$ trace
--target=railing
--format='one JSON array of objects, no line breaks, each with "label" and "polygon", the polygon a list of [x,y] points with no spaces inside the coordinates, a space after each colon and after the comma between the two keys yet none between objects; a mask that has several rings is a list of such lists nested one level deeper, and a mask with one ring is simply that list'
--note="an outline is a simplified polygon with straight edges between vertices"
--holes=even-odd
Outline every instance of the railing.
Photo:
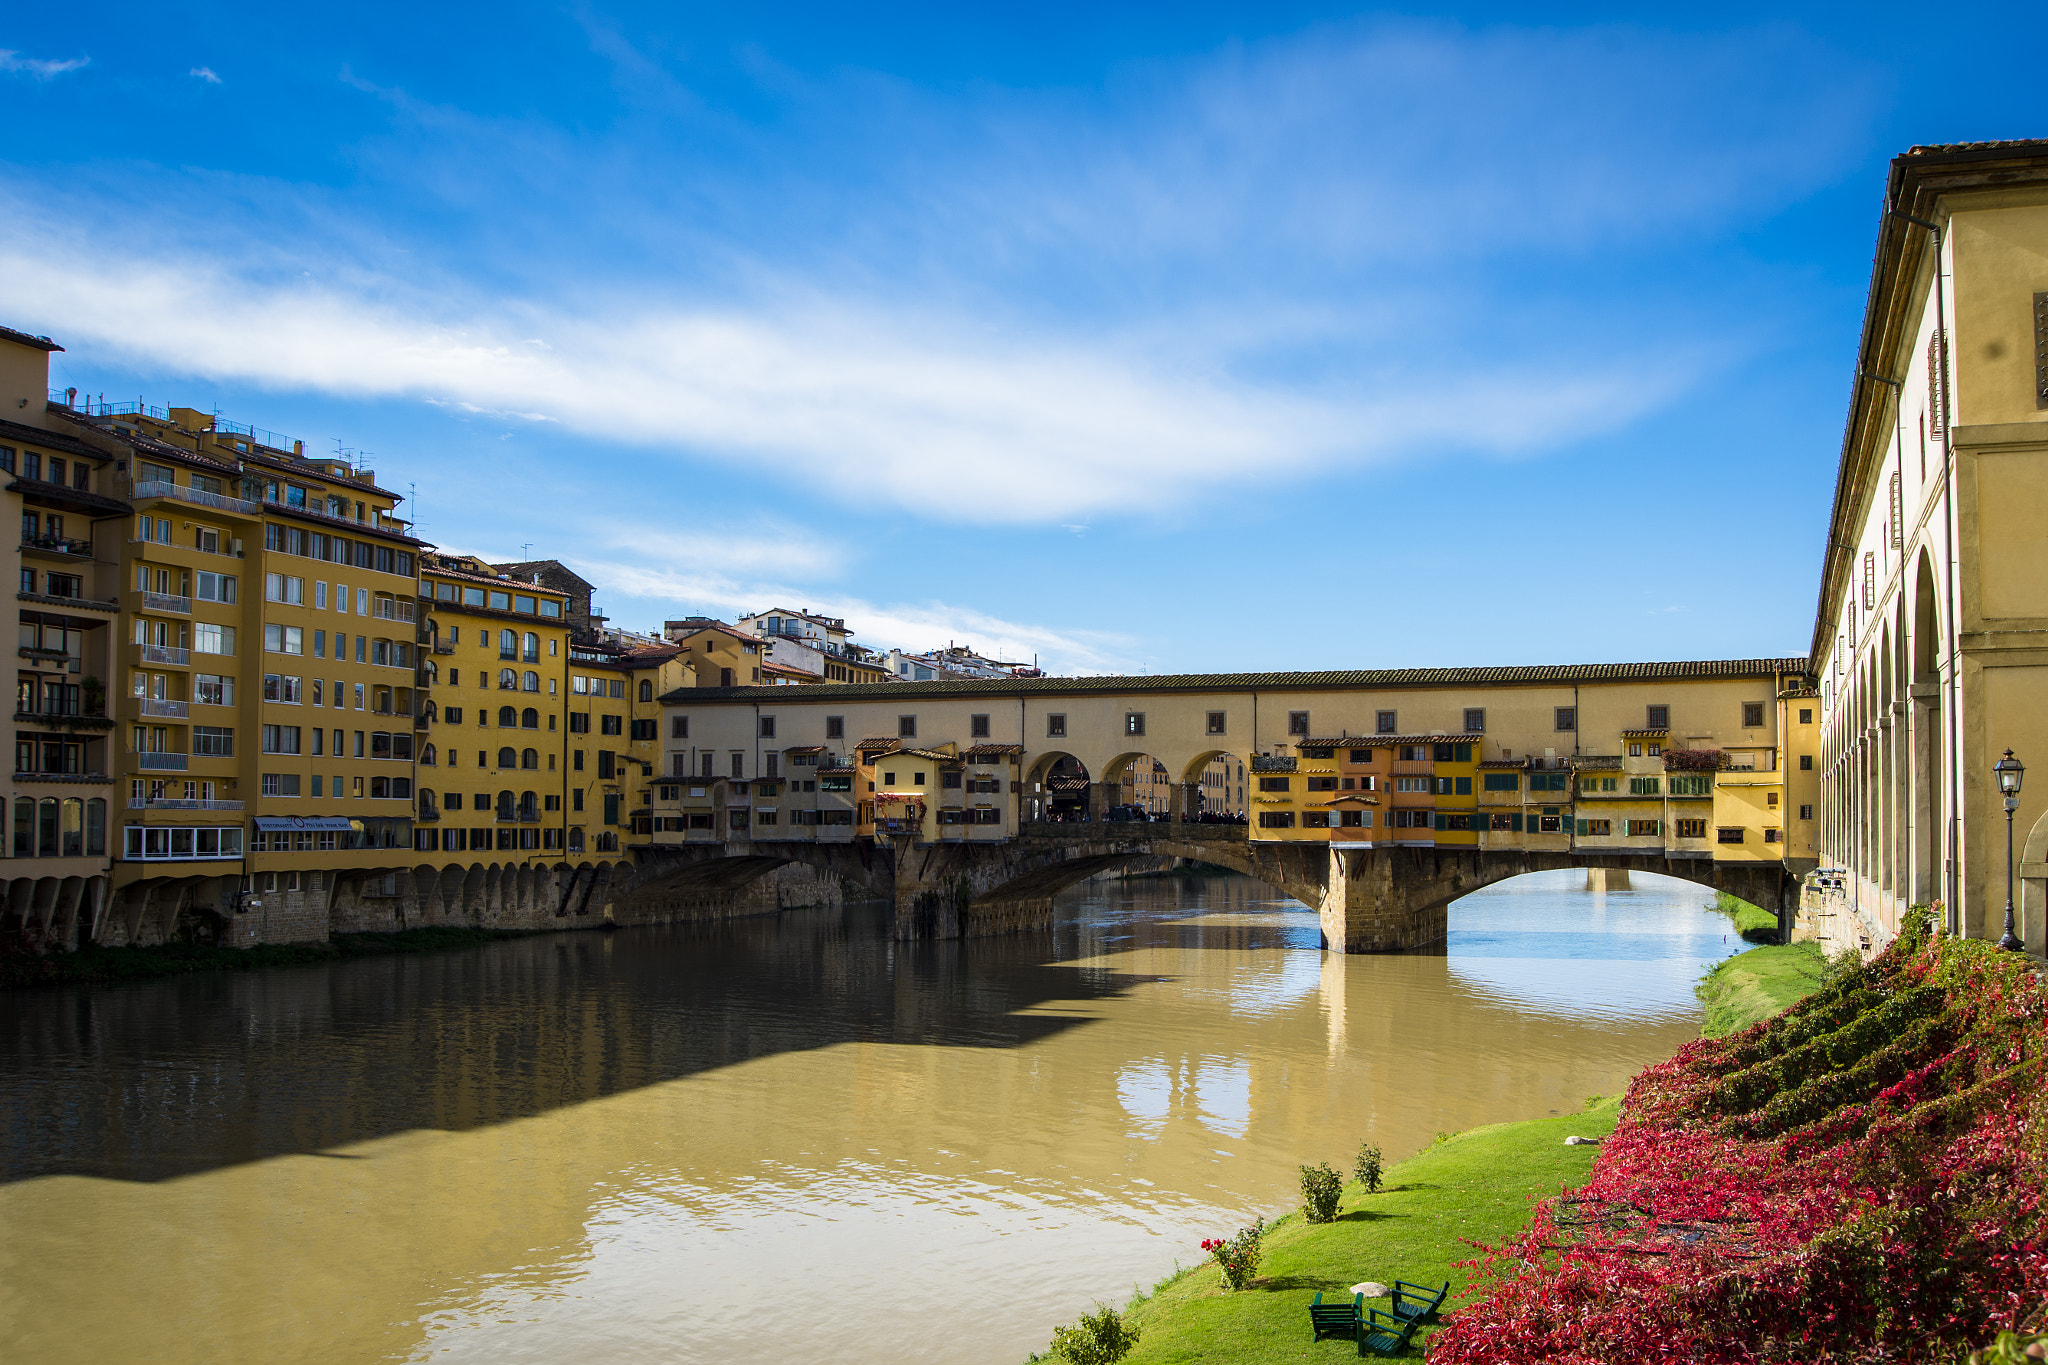
[{"label": "railing", "polygon": [[441,817],[439,809],[431,807],[421,807],[416,810],[415,819],[419,821],[439,821]]},{"label": "railing", "polygon": [[145,698],[141,702],[141,714],[145,716],[184,719],[189,717],[189,704],[183,701]]},{"label": "railing", "polygon": [[135,482],[131,496],[138,501],[150,498],[169,498],[251,517],[259,516],[261,512],[260,504],[256,502],[177,485],[159,480],[144,480]]},{"label": "railing", "polygon": [[138,767],[143,770],[178,771],[187,771],[189,755],[181,753],[155,752],[143,752],[135,755]]},{"label": "railing", "polygon": [[189,666],[191,652],[187,648],[164,646],[149,644],[139,645],[142,662],[157,663],[181,666]]},{"label": "railing", "polygon": [[146,590],[141,590],[144,610],[185,614],[191,614],[192,602],[189,597]]},{"label": "railing", "polygon": [[371,617],[395,621],[412,622],[416,620],[416,606],[414,602],[392,599],[377,599],[372,602]]},{"label": "railing", "polygon": [[25,550],[35,549],[90,559],[94,553],[90,540],[78,540],[54,536],[23,537],[21,548]]},{"label": "railing", "polygon": [[239,811],[245,809],[245,802],[237,800],[151,798],[129,797],[127,808],[131,810],[153,810]]},{"label": "railing", "polygon": [[15,782],[95,784],[108,785],[112,780],[107,774],[98,772],[85,772],[73,773],[21,770],[14,773]]},{"label": "railing", "polygon": [[437,640],[433,643],[432,652],[438,655],[455,653],[455,645]]},{"label": "railing", "polygon": [[303,463],[304,457],[293,451],[294,441],[282,434],[248,425],[223,420],[216,416],[212,430],[218,433],[241,435],[258,444],[281,453],[288,453]]},{"label": "railing", "polygon": [[501,810],[495,813],[495,821],[502,823],[538,823],[542,820],[540,813],[536,811],[522,811],[515,813],[506,812]]},{"label": "railing", "polygon": [[50,389],[49,401],[64,404],[72,409],[85,415],[103,417],[136,415],[149,417],[159,421],[170,422],[170,415],[166,409],[143,404],[139,400],[135,403],[95,403],[89,400],[82,403],[73,402],[70,395],[74,391],[66,389]]}]

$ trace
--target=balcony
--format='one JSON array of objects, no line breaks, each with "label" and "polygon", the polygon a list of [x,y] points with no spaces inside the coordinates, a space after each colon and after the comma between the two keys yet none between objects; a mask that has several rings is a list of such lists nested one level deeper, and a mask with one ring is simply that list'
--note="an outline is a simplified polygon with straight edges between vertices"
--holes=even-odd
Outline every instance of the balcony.
[{"label": "balcony", "polygon": [[34,725],[45,729],[58,728],[76,730],[85,729],[106,731],[113,728],[114,720],[102,714],[85,714],[74,711],[48,710],[16,710],[14,717],[17,723]]},{"label": "balcony", "polygon": [[186,719],[189,715],[189,704],[183,701],[143,698],[141,702],[141,715],[148,717]]},{"label": "balcony", "polygon": [[187,648],[147,644],[143,644],[139,646],[141,660],[146,663],[153,663],[180,666],[189,666],[190,652]]},{"label": "balcony", "polygon": [[132,492],[132,499],[137,502],[153,498],[168,498],[252,518],[261,515],[260,505],[256,502],[181,486],[157,480],[144,480],[135,482]]},{"label": "balcony", "polygon": [[145,798],[129,797],[128,810],[216,811],[242,811],[246,804],[240,800],[181,799],[165,798]]},{"label": "balcony", "polygon": [[143,608],[148,611],[183,614],[190,615],[192,608],[192,600],[188,597],[145,590],[140,592]]},{"label": "balcony", "polygon": [[541,814],[537,811],[520,811],[516,813],[499,810],[495,815],[495,820],[499,823],[523,823],[536,824],[541,822]]},{"label": "balcony", "polygon": [[109,785],[113,781],[109,775],[99,772],[56,772],[23,770],[14,772],[14,780],[18,783],[44,783]]},{"label": "balcony", "polygon": [[93,549],[90,540],[78,540],[57,536],[23,537],[21,544],[22,551],[38,551],[63,557],[90,560],[93,556]]},{"label": "balcony", "polygon": [[422,807],[417,809],[414,817],[415,821],[436,822],[441,819],[440,809],[431,807]]},{"label": "balcony", "polygon": [[451,643],[436,639],[432,647],[432,652],[437,655],[451,655],[455,653],[456,647]]},{"label": "balcony", "polygon": [[142,752],[134,756],[140,769],[146,771],[184,771],[188,769],[189,755],[182,753],[156,752]]}]

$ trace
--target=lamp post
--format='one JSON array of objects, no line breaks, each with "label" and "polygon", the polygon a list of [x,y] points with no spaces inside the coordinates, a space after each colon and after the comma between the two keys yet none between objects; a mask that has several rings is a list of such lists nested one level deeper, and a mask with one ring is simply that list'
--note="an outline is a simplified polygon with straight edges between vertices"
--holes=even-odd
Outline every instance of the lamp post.
[{"label": "lamp post", "polygon": [[2004,950],[2019,951],[2024,947],[2015,930],[2013,895],[2013,823],[2024,772],[2023,766],[2009,748],[1993,768],[2003,800],[2007,823],[2007,888],[2003,932],[1997,946]]}]

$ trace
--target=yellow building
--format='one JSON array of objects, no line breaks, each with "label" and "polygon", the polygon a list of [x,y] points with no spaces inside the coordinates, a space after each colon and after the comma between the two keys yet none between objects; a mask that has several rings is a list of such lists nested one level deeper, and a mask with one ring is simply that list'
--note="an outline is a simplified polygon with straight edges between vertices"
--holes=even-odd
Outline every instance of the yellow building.
[{"label": "yellow building", "polygon": [[426,854],[490,855],[489,861],[512,864],[558,860],[565,851],[567,793],[565,699],[568,690],[569,632],[564,592],[506,577],[476,558],[428,553],[420,565],[419,597],[427,612],[422,625],[420,733],[416,850]]}]

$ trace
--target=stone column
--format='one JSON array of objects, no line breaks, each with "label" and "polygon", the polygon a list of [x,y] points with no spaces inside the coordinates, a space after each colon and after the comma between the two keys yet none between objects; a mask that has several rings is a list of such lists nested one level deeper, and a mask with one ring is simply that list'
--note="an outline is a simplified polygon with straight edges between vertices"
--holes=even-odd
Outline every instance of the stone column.
[{"label": "stone column", "polygon": [[1099,782],[1090,782],[1088,790],[1088,808],[1090,821],[1099,823],[1105,820],[1109,807],[1119,803],[1121,794],[1121,783]]},{"label": "stone column", "polygon": [[1449,897],[1477,887],[1478,881],[1467,859],[1439,852],[1428,854],[1433,866],[1423,870],[1414,851],[1394,849],[1330,851],[1326,890],[1318,912],[1327,951],[1351,953],[1379,953],[1425,948],[1445,941]]},{"label": "stone column", "polygon": [[1185,783],[1177,782],[1171,784],[1169,790],[1169,809],[1171,818],[1178,822],[1192,819],[1201,809],[1201,790],[1198,783]]}]

